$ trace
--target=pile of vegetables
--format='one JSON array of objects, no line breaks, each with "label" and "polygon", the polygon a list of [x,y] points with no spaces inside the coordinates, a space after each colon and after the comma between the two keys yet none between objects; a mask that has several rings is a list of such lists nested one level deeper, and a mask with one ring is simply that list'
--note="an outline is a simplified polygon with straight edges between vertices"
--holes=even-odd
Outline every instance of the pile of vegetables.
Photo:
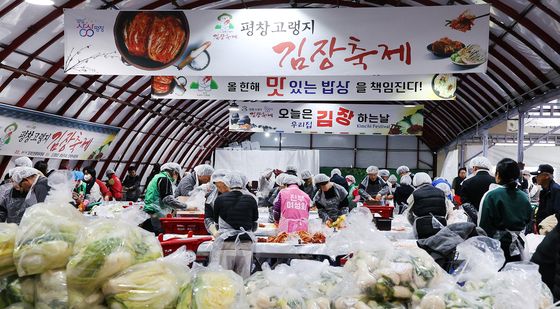
[{"label": "pile of vegetables", "polygon": [[242,278],[230,270],[222,270],[209,268],[197,271],[194,276],[193,280],[184,288],[178,301],[177,309],[200,309],[204,308],[223,309],[246,308],[245,293],[243,286],[243,282]]}]

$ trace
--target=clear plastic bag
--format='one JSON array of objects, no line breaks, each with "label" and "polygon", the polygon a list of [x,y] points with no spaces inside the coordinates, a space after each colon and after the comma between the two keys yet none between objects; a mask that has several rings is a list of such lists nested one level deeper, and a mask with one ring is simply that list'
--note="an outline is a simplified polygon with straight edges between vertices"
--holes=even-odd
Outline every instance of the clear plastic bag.
[{"label": "clear plastic bag", "polygon": [[17,224],[9,223],[0,223],[0,276],[2,277],[17,273],[16,272],[16,267],[14,263],[13,252],[14,252],[15,240],[18,227]]},{"label": "clear plastic bag", "polygon": [[226,309],[249,308],[246,302],[245,291],[243,285],[243,279],[231,270],[224,270],[217,265],[206,268],[202,267],[193,269],[194,274],[192,280],[182,291],[176,309],[204,308],[213,309]]},{"label": "clear plastic bag", "polygon": [[205,184],[195,189],[186,200],[187,207],[190,209],[195,208],[199,211],[204,211],[205,204],[206,200],[206,195],[211,191],[211,187],[209,185]]},{"label": "clear plastic bag", "polygon": [[147,308],[160,309],[175,308],[181,291],[190,282],[191,276],[187,265],[193,262],[197,258],[192,251],[188,251],[182,247],[169,256],[153,261],[135,265],[127,269],[111,279],[103,285],[103,293],[108,303],[111,308]]},{"label": "clear plastic bag", "polygon": [[70,205],[71,195],[73,184],[68,173],[55,172],[49,179],[51,190],[44,203],[40,203],[28,208],[23,216],[17,232],[14,251],[14,259],[19,277],[42,273],[50,270],[65,267],[73,251],[73,247],[77,237],[87,221],[85,217],[76,209]]},{"label": "clear plastic bag", "polygon": [[150,233],[136,226],[141,217],[135,209],[123,213],[119,219],[95,219],[90,222],[79,236],[75,246],[73,255],[67,266],[67,270],[69,293],[69,302],[72,308],[81,308],[100,303],[104,299],[100,289],[102,284],[118,273],[133,265],[155,260],[163,256],[160,242]]},{"label": "clear plastic bag", "polygon": [[473,281],[477,282],[486,280],[493,277],[505,263],[505,257],[499,241],[485,236],[479,236],[468,239],[457,246],[458,259],[462,262],[453,274],[458,282]]},{"label": "clear plastic bag", "polygon": [[483,309],[491,309],[493,300],[489,297],[478,297],[481,295],[466,292],[457,285],[449,284],[450,285],[442,286],[436,289],[427,289],[417,290],[414,294],[409,308],[416,309],[444,309],[448,308]]},{"label": "clear plastic bag", "polygon": [[67,280],[66,271],[64,270],[56,270],[48,271],[39,275],[35,279],[35,309],[64,309],[68,308],[68,301]]}]

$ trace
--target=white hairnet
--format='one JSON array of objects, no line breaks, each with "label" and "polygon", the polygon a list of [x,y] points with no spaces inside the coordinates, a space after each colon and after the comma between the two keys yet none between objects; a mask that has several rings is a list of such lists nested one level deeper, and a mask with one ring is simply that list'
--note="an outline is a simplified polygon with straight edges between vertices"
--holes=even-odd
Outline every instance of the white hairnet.
[{"label": "white hairnet", "polygon": [[161,166],[160,170],[163,171],[169,171],[178,173],[181,177],[183,176],[183,172],[181,167],[178,163],[170,162],[171,163],[166,163]]},{"label": "white hairnet", "polygon": [[313,177],[312,173],[308,170],[303,170],[301,174],[301,178],[305,180],[306,179],[312,178]]},{"label": "white hairnet", "polygon": [[241,173],[233,171],[228,173],[224,176],[223,181],[226,186],[231,189],[241,189],[245,187],[246,181],[246,177],[244,180],[244,176]]},{"label": "white hairnet", "polygon": [[194,170],[198,177],[199,176],[211,176],[214,171],[214,168],[211,166],[207,164],[203,164],[195,167]]},{"label": "white hairnet", "polygon": [[283,179],[289,175],[290,174],[284,173],[281,174],[276,177],[276,184],[278,185],[282,185],[283,183]]},{"label": "white hairnet", "polygon": [[269,168],[268,168],[264,170],[262,174],[262,176],[267,177],[267,178],[272,176],[273,170]]},{"label": "white hairnet", "polygon": [[388,170],[384,169],[383,170],[379,170],[379,171],[378,175],[382,177],[388,177],[390,176],[390,172]]},{"label": "white hairnet", "polygon": [[423,172],[418,172],[414,177],[413,181],[413,185],[416,187],[418,187],[424,184],[430,184],[432,183],[432,179],[431,178],[428,174]]},{"label": "white hairnet", "polygon": [[115,172],[113,169],[107,169],[106,173],[104,173],[108,176],[116,173]]},{"label": "white hairnet", "polygon": [[295,184],[299,185],[301,182],[301,181],[298,176],[288,175],[285,177],[283,177],[282,181],[282,185],[288,185]]},{"label": "white hairnet", "polygon": [[297,167],[296,167],[292,165],[288,165],[286,168],[286,171],[292,171],[297,172]]},{"label": "white hairnet", "polygon": [[330,179],[327,175],[323,174],[319,174],[314,176],[314,183],[317,184],[330,181]]},{"label": "white hairnet", "polygon": [[397,181],[397,177],[394,175],[390,175],[387,181],[391,183],[396,183]]},{"label": "white hairnet", "polygon": [[401,175],[401,174],[410,172],[410,171],[409,167],[405,166],[399,166],[396,171],[397,174]]},{"label": "white hairnet", "polygon": [[367,174],[378,174],[379,170],[378,167],[374,166],[369,166],[366,170]]},{"label": "white hairnet", "polygon": [[352,175],[347,175],[345,178],[347,182],[356,183],[356,180],[354,176]]},{"label": "white hairnet", "polygon": [[40,171],[34,168],[25,166],[18,166],[20,167],[16,167],[11,170],[11,177],[13,181],[17,184],[21,183],[24,179],[30,177],[34,175],[40,175],[41,173]]},{"label": "white hairnet", "polygon": [[214,171],[211,177],[211,181],[212,183],[219,182],[223,182],[224,175],[225,176],[228,172],[228,171],[224,169],[218,169]]},{"label": "white hairnet", "polygon": [[446,196],[451,194],[451,188],[448,183],[442,182],[441,182],[437,184],[436,185],[435,187],[441,190],[445,193]]},{"label": "white hairnet", "polygon": [[412,185],[412,180],[410,176],[409,175],[405,175],[401,177],[400,182],[401,184],[406,185]]},{"label": "white hairnet", "polygon": [[340,175],[341,176],[342,174],[340,170],[341,169],[336,168],[334,169],[332,169],[331,172],[331,177],[333,177],[336,173],[336,175]]},{"label": "white hairnet", "polygon": [[33,167],[33,164],[31,159],[27,157],[20,157],[14,160],[14,162],[16,167]]},{"label": "white hairnet", "polygon": [[489,170],[492,168],[492,164],[490,162],[486,157],[480,156],[472,159],[470,164],[472,168],[476,167]]}]

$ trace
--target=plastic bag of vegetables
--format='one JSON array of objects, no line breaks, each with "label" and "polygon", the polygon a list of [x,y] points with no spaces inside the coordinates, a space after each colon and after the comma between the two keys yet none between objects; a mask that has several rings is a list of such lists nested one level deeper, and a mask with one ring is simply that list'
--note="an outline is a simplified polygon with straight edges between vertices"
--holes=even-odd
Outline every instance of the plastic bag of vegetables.
[{"label": "plastic bag of vegetables", "polygon": [[468,239],[457,246],[456,250],[458,254],[458,259],[462,262],[453,274],[457,282],[474,281],[485,281],[495,276],[499,270],[504,264],[505,258],[499,241],[485,236],[476,236]]},{"label": "plastic bag of vegetables", "polygon": [[14,263],[13,254],[17,229],[18,228],[17,224],[11,223],[0,223],[0,276],[4,277],[5,276],[16,273],[16,268]]},{"label": "plastic bag of vegetables", "polygon": [[166,257],[153,261],[135,265],[127,269],[111,279],[103,285],[103,292],[110,307],[115,309],[120,308],[147,308],[160,309],[175,308],[182,288],[185,288],[191,279],[190,272],[187,265],[193,262],[196,258],[194,253],[182,247],[172,254]]},{"label": "plastic bag of vegetables", "polygon": [[231,270],[223,270],[218,266],[210,265],[210,268],[205,268],[193,269],[194,276],[190,283],[184,288],[178,301],[177,309],[227,309],[248,308],[246,301],[245,292],[243,285],[243,279]]},{"label": "plastic bag of vegetables", "polygon": [[470,309],[492,309],[492,299],[489,297],[483,298],[479,298],[477,294],[470,293],[460,289],[459,285],[451,284],[434,290],[424,289],[416,291],[413,296],[410,308],[413,309],[449,309],[454,308],[461,309],[459,308]]},{"label": "plastic bag of vegetables", "polygon": [[35,277],[35,309],[63,309],[68,308],[67,278],[65,269],[49,271]]},{"label": "plastic bag of vegetables", "polygon": [[42,273],[49,270],[65,267],[72,252],[75,241],[86,222],[85,217],[76,209],[70,205],[73,183],[71,174],[64,172],[56,172],[48,178],[51,189],[44,203],[40,203],[28,208],[22,218],[16,235],[14,253],[14,259],[19,277]]},{"label": "plastic bag of vegetables", "polygon": [[[306,287],[307,280],[295,271],[295,268],[285,264],[280,264],[273,271],[266,263],[263,267],[263,271],[254,275],[258,278],[262,277],[261,285],[254,289],[247,284],[255,281],[255,279],[248,278],[247,283],[246,282],[247,300],[251,308],[263,309],[282,308],[288,308],[293,309],[300,308],[304,308],[305,304],[304,291]],[[313,267],[313,262],[306,265],[311,266],[308,270],[307,275],[309,276],[318,277],[318,272],[320,272],[323,264],[317,261],[319,267]]]},{"label": "plastic bag of vegetables", "polygon": [[136,225],[143,220],[144,216],[138,209],[122,212],[118,219],[96,219],[90,222],[79,236],[74,248],[74,252],[67,266],[67,271],[69,294],[69,303],[71,308],[82,308],[101,303],[104,299],[101,289],[102,284],[115,275],[133,265],[155,260],[162,257],[162,250],[159,242],[152,234],[140,228]]}]

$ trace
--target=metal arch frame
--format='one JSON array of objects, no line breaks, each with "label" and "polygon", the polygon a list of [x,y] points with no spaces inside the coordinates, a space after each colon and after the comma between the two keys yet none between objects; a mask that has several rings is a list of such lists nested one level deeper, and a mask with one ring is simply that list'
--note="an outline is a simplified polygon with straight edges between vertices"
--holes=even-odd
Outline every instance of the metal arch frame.
[{"label": "metal arch frame", "polygon": [[[250,6],[256,6],[264,4],[268,1],[253,1],[249,3],[246,3]],[[437,3],[430,1],[415,1],[421,4],[428,5],[438,5]],[[509,81],[504,78],[505,81],[514,89],[515,89],[515,85],[519,85],[515,82],[511,83],[512,82],[511,78]],[[190,4],[188,5],[193,5],[194,8],[202,3],[207,2],[209,1],[197,1]],[[479,84],[481,84],[484,88],[488,87],[488,89],[494,89],[485,83],[487,82],[483,82],[480,79]],[[493,81],[498,85],[500,85],[499,80],[495,79],[497,78],[492,78]],[[271,1],[269,2],[278,3],[287,3],[284,1]],[[464,111],[464,109],[460,108],[457,109],[451,109],[457,112],[460,111],[458,110]],[[542,55],[538,55],[546,61],[549,62],[551,61],[542,56]],[[509,92],[507,88],[502,86],[500,86],[504,91]],[[328,3],[332,4],[332,1],[321,1],[321,3]],[[506,31],[514,36],[515,32],[506,30]],[[461,119],[454,116],[450,118],[453,120]],[[164,4],[169,3],[166,1],[158,1],[163,3]],[[347,3],[343,2],[338,4],[340,4],[346,5],[350,3]],[[527,27],[531,32],[535,31],[529,27]],[[475,101],[470,104],[477,104],[479,103]],[[238,6],[241,4],[233,4],[233,6]],[[317,2],[315,1],[305,1],[308,2]],[[544,12],[550,15],[550,12]],[[546,43],[548,43],[546,40],[542,40]],[[557,19],[557,15],[555,18],[553,15],[553,18]],[[498,103],[501,101],[497,99]],[[66,6],[70,1],[65,4]],[[473,88],[472,84],[469,85]],[[6,11],[6,7],[5,9],[2,11]],[[518,75],[514,73],[514,75],[520,76]],[[519,35],[517,35],[521,37],[523,36]],[[521,62],[522,64],[526,62]],[[509,15],[507,12],[505,13]],[[477,76],[477,78],[481,78],[479,77]],[[16,4],[14,7],[17,6]],[[463,125],[460,126],[463,127]],[[533,0],[531,1],[534,2]],[[47,15],[48,16],[51,14]]]}]

